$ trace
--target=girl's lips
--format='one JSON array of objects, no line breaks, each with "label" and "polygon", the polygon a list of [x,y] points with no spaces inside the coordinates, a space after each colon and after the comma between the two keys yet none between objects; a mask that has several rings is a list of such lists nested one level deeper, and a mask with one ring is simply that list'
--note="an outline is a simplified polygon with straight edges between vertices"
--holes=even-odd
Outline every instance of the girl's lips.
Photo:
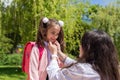
[{"label": "girl's lips", "polygon": [[52,40],[54,39],[50,40],[51,42],[55,42],[57,40]]},{"label": "girl's lips", "polygon": [[56,40],[51,40],[52,43],[55,43]]}]

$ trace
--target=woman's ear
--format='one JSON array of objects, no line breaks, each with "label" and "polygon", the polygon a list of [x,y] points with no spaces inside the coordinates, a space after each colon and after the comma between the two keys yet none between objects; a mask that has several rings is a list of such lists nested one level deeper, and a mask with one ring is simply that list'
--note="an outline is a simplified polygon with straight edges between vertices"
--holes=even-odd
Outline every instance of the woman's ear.
[{"label": "woman's ear", "polygon": [[82,45],[80,45],[79,50],[80,54],[79,52],[79,57],[82,57],[83,55],[83,50]]}]

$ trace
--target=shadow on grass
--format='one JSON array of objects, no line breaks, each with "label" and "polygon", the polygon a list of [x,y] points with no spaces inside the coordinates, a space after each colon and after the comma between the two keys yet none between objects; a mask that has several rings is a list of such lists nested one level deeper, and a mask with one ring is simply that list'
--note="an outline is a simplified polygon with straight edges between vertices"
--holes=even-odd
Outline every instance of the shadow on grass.
[{"label": "shadow on grass", "polygon": [[22,72],[21,67],[0,67],[0,80],[25,80],[26,76],[25,73]]}]

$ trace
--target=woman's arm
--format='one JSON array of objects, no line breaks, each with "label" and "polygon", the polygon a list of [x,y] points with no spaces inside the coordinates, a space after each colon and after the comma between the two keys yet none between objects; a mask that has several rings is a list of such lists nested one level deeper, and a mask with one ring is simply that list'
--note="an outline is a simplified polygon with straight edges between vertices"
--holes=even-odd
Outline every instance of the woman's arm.
[{"label": "woman's arm", "polygon": [[[72,70],[68,69],[63,69],[59,68],[57,60],[57,56],[52,56],[52,59],[50,63],[47,68],[47,72],[49,76],[49,80],[70,80],[68,79],[70,78],[66,79],[68,74],[65,73],[70,73],[70,75]],[[70,63],[72,62],[70,62],[71,60],[71,59],[67,57],[65,60],[65,62]]]},{"label": "woman's arm", "polygon": [[[52,54],[52,58],[50,63],[47,68],[47,72],[49,76],[49,79],[52,80],[58,80],[56,79],[63,80],[61,79],[60,79],[59,75],[61,74],[61,68],[59,68],[57,60],[58,56],[58,55],[59,53],[59,58],[60,57],[62,61],[66,62],[68,64],[69,63],[70,65],[73,61],[73,60],[67,57],[64,53],[60,52],[58,53],[58,50],[56,45],[51,43],[51,41],[48,46]],[[71,61],[72,61],[72,62],[71,63]]]},{"label": "woman's arm", "polygon": [[52,59],[50,63],[47,68],[47,72],[49,76],[49,80],[57,80],[58,75],[56,75],[56,72],[57,74],[60,69],[57,61],[57,57],[53,56],[55,57],[52,57]]},{"label": "woman's arm", "polygon": [[59,58],[64,64],[65,66],[69,66],[71,64],[75,62],[76,61],[70,58],[66,56],[68,55],[65,55],[61,50],[60,45],[57,40],[55,43],[57,46],[57,50],[58,54],[57,54]]}]

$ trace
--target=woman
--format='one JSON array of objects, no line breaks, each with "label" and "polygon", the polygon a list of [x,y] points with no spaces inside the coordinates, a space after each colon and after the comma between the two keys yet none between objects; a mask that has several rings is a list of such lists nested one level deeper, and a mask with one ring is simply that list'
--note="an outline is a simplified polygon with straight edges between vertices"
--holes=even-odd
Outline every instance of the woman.
[{"label": "woman", "polygon": [[[59,44],[57,41],[55,44],[52,44],[50,41],[48,46],[52,54],[52,59],[48,67],[47,66],[47,71],[50,80],[120,80],[118,68],[119,64],[118,63],[117,55],[115,47],[111,39],[105,32],[96,30],[98,31],[92,31],[86,32],[83,36],[81,40],[80,53],[78,60],[76,61],[68,57],[65,54],[64,55],[60,49]],[[57,61],[57,57],[59,57],[64,63],[67,67],[62,69],[59,68]],[[57,56],[58,55],[60,56]]]}]

